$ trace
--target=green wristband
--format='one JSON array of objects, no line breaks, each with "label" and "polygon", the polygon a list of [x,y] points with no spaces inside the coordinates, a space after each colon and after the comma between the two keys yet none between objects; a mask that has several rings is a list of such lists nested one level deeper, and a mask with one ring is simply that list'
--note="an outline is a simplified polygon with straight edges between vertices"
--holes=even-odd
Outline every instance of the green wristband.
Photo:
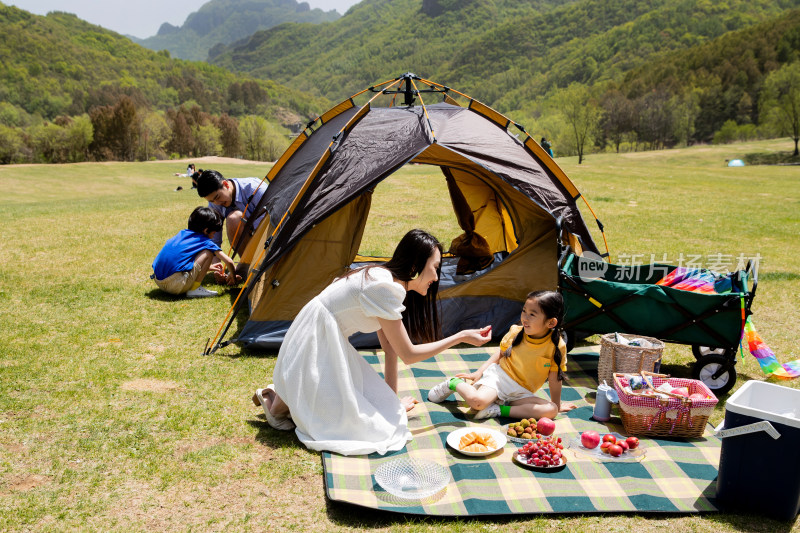
[{"label": "green wristband", "polygon": [[500,405],[500,408],[499,406],[501,416],[505,417],[509,417],[510,415],[510,410],[511,406],[507,405]]},{"label": "green wristband", "polygon": [[449,386],[450,390],[455,391],[458,384],[463,383],[464,383],[464,380],[460,378],[455,377],[450,379],[449,383],[448,387]]}]

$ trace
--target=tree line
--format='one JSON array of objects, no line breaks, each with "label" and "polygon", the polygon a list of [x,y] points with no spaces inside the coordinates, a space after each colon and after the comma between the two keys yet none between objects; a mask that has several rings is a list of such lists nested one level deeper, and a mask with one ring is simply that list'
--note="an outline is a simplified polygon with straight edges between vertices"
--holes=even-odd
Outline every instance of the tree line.
[{"label": "tree line", "polygon": [[180,106],[162,111],[139,104],[130,95],[122,94],[113,102],[92,107],[89,112],[75,116],[60,115],[51,121],[38,120],[6,102],[0,103],[0,164],[23,163],[62,163],[109,160],[136,161],[184,157],[221,156],[263,161],[275,160],[288,147],[290,132],[258,115],[233,116],[227,113],[213,115],[203,111],[199,105]]},{"label": "tree line", "polygon": [[[665,89],[656,89],[631,99],[616,88],[597,95],[591,88],[575,83],[553,95],[552,104],[560,118],[548,125],[557,132],[556,138],[562,142],[560,155],[577,155],[580,164],[588,151],[609,149],[619,152],[622,146],[631,150],[656,149],[692,144],[703,109],[700,104],[701,95],[696,92],[672,95]],[[758,123],[744,118],[741,124],[734,119],[727,119],[711,137],[712,143],[725,143],[762,138],[789,136],[794,140],[794,156],[799,156],[798,145],[800,141],[800,60],[785,65],[766,76],[759,92],[759,101],[749,104],[757,110]]]}]

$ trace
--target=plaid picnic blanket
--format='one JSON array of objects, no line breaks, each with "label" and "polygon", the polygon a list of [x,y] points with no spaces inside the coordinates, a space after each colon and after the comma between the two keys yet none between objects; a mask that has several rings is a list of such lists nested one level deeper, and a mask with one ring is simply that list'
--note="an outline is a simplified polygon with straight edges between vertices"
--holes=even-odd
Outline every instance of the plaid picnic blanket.
[{"label": "plaid picnic blanket", "polygon": [[[344,456],[323,451],[322,458],[327,496],[333,501],[395,512],[436,516],[465,516],[540,513],[647,512],[693,513],[717,510],[714,501],[721,441],[707,427],[703,438],[687,440],[640,439],[646,454],[638,461],[628,462],[599,461],[586,454],[566,448],[567,462],[566,468],[553,472],[532,471],[513,462],[512,455],[518,445],[510,441],[502,450],[487,457],[467,457],[448,447],[446,441],[448,433],[461,427],[470,426],[498,429],[512,420],[502,418],[476,421],[467,415],[468,407],[454,396],[441,404],[427,402],[427,390],[458,372],[474,370],[489,356],[483,348],[447,350],[435,358],[403,369],[399,377],[400,395],[411,395],[421,402],[409,414],[409,423],[414,439],[402,450],[384,455]],[[556,433],[566,443],[585,430],[625,433],[618,416],[604,425],[591,419],[596,381],[597,349],[573,350],[568,360],[568,369],[561,399],[578,404],[578,408],[556,418]],[[389,494],[376,482],[374,474],[379,465],[403,456],[434,461],[449,468],[452,480],[440,493],[423,500],[405,500]],[[381,372],[381,360],[375,352],[364,352],[363,356]]]}]

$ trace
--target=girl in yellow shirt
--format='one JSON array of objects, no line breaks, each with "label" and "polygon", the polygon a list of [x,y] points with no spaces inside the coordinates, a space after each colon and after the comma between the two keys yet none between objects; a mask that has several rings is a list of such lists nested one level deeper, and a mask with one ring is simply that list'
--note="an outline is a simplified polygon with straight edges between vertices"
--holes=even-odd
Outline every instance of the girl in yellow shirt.
[{"label": "girl in yellow shirt", "polygon": [[[566,366],[566,346],[561,337],[561,325],[564,319],[564,300],[560,293],[553,291],[534,291],[527,296],[521,314],[521,325],[511,327],[500,343],[500,350],[489,358],[477,371],[470,373],[460,373],[429,390],[428,400],[437,403],[444,402],[455,390],[476,413],[474,418],[479,419],[502,416],[517,418],[529,418],[554,417],[560,412],[565,412],[575,408],[574,404],[561,402],[561,383]],[[546,400],[535,395],[545,381],[549,381],[550,401]]]}]

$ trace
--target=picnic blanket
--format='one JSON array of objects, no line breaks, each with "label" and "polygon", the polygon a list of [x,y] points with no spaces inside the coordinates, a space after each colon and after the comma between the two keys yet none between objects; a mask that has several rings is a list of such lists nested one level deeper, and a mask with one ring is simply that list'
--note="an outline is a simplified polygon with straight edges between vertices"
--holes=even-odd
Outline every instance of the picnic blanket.
[{"label": "picnic blanket", "polygon": [[[512,420],[503,418],[476,421],[467,415],[468,407],[454,395],[441,404],[427,403],[427,391],[448,376],[476,369],[488,356],[484,348],[449,349],[435,358],[404,369],[399,374],[399,394],[413,396],[421,402],[409,414],[409,425],[414,438],[404,449],[384,455],[344,456],[328,452],[322,454],[326,492],[329,500],[395,512],[436,516],[466,516],[553,513],[646,512],[693,513],[717,510],[714,501],[721,443],[708,426],[702,438],[688,440],[640,439],[645,452],[641,460],[632,462],[601,462],[584,453],[566,449],[567,467],[555,472],[537,472],[518,465],[511,460],[517,444],[510,442],[501,450],[487,457],[467,457],[448,447],[445,440],[451,431],[467,426],[499,429]],[[562,400],[576,403],[579,408],[556,417],[556,433],[566,443],[585,430],[625,433],[618,416],[605,425],[591,419],[596,384],[597,350],[591,348],[569,354],[566,380],[562,390]],[[451,479],[449,484],[437,494],[423,500],[405,500],[389,494],[375,481],[374,473],[380,464],[405,456],[434,461],[449,468]],[[380,373],[382,359],[374,351],[361,353]]]}]

